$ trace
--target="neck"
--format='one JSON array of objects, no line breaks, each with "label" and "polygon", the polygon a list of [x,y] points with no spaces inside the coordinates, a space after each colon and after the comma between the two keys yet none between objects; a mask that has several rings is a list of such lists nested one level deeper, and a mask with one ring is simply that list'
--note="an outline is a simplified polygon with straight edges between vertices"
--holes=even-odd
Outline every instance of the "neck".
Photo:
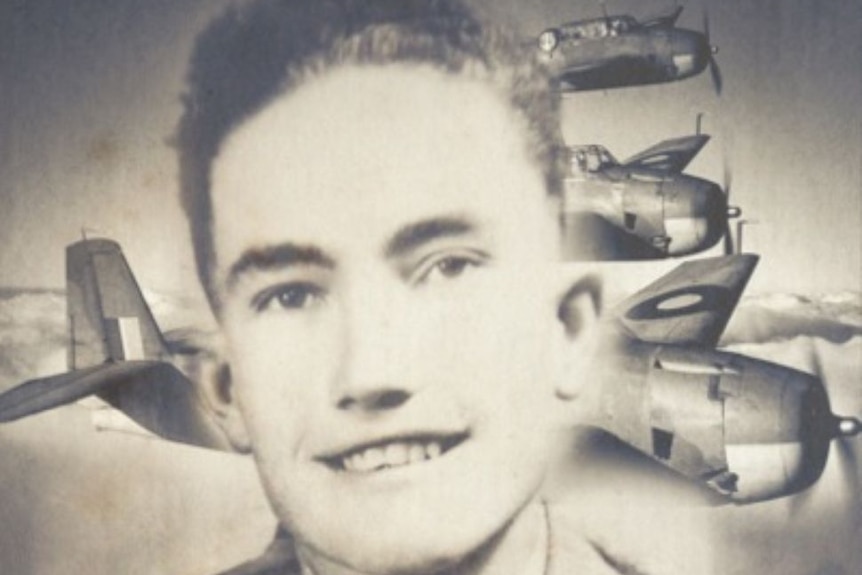
[{"label": "neck", "polygon": [[547,511],[544,504],[532,504],[523,510],[521,514],[500,534],[454,571],[444,575],[508,575],[515,573],[526,575],[544,575],[546,566],[549,537],[547,519]]},{"label": "neck", "polygon": [[[543,504],[534,503],[525,508],[513,521],[487,543],[456,567],[442,571],[414,574],[418,575],[510,575],[515,572],[524,575],[544,575],[546,571],[547,554],[549,540],[547,510]],[[302,575],[367,575],[333,564],[315,564],[313,569],[307,562],[302,561]]]}]

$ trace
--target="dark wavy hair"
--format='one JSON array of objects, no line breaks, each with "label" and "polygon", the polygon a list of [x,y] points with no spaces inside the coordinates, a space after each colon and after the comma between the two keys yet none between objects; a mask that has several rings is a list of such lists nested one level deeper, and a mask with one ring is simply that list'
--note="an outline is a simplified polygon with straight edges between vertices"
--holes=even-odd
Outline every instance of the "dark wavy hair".
[{"label": "dark wavy hair", "polygon": [[533,50],[496,27],[484,25],[460,0],[255,0],[229,9],[198,36],[187,76],[187,90],[183,96],[184,110],[174,139],[179,155],[181,198],[190,226],[198,273],[213,308],[220,307],[210,274],[214,259],[210,189],[211,166],[223,142],[233,130],[280,95],[291,92],[308,77],[345,64],[378,65],[410,63],[430,66],[450,74],[465,74],[484,80],[501,92],[524,120],[527,152],[544,174],[548,194],[561,195],[563,173],[558,99],[549,90],[549,79],[533,58]]}]

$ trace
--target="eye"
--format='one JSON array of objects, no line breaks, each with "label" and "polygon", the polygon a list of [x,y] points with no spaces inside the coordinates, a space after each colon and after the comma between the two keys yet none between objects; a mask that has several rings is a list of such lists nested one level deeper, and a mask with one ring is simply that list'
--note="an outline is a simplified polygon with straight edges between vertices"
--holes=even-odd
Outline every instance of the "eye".
[{"label": "eye", "polygon": [[310,308],[321,303],[325,300],[325,290],[315,284],[304,282],[295,282],[291,283],[278,285],[258,293],[251,301],[251,307],[257,312],[264,312],[276,308],[288,311],[296,311]]},{"label": "eye", "polygon": [[466,269],[474,264],[465,258],[449,257],[440,261],[432,268],[431,273],[438,272],[442,277],[449,278],[453,278],[462,275]]},{"label": "eye", "polygon": [[420,285],[442,281],[451,281],[469,273],[472,269],[480,267],[484,264],[487,258],[483,253],[467,253],[449,254],[438,256],[431,256],[420,263],[414,276],[413,284]]}]

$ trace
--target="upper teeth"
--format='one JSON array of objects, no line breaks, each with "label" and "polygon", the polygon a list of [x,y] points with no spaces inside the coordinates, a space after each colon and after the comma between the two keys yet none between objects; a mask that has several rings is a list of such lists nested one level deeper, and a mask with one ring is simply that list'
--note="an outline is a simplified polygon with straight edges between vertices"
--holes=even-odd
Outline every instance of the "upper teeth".
[{"label": "upper teeth", "polygon": [[387,444],[383,446],[370,447],[347,456],[342,459],[343,468],[348,471],[365,472],[383,468],[411,464],[438,457],[442,452],[442,447],[440,443],[435,441],[426,442],[410,441],[401,441]]}]

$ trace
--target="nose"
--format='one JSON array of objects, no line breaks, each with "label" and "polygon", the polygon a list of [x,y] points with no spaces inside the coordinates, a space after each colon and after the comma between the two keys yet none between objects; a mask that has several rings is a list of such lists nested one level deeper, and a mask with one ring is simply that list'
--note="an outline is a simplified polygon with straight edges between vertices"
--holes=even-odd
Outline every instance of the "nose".
[{"label": "nose", "polygon": [[332,399],[337,409],[366,412],[378,412],[396,409],[408,401],[415,391],[408,381],[409,376],[405,364],[409,359],[410,339],[403,313],[399,313],[397,301],[380,293],[366,297],[354,298],[344,306],[343,316],[341,356],[332,386]]},{"label": "nose", "polygon": [[383,411],[393,409],[398,407],[404,403],[410,398],[410,394],[403,390],[391,388],[382,387],[378,389],[366,389],[358,393],[343,394],[338,400],[337,407],[342,410]]}]

